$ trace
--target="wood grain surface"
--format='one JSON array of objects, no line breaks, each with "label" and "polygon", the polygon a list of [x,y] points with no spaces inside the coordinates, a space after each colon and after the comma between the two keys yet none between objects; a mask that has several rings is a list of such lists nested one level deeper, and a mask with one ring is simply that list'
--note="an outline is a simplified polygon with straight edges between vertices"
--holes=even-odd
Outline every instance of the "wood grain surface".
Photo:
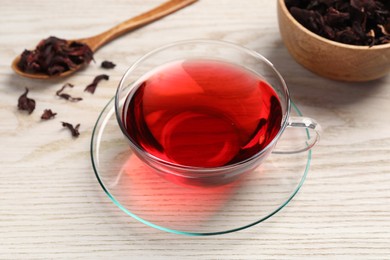
[{"label": "wood grain surface", "polygon": [[[31,0],[1,1],[0,19],[0,259],[304,259],[390,259],[390,76],[367,83],[343,83],[322,78],[309,72],[294,61],[281,42],[277,22],[275,1],[257,0],[236,1],[230,0],[202,0],[180,11],[122,37],[99,50],[95,56],[96,63],[92,63],[88,68],[66,79],[47,81],[25,79],[14,74],[10,67],[13,58],[27,48],[33,48],[40,39],[53,35],[64,38],[80,38],[97,34],[120,22],[156,6],[164,1],[119,0],[107,1],[95,0],[67,1]],[[190,237],[168,233],[151,228],[128,216],[112,203],[96,181],[90,161],[90,141],[93,127],[100,112],[114,94],[120,78],[133,62],[148,51],[170,42],[197,38],[226,40],[254,49],[273,62],[287,82],[293,99],[304,114],[318,120],[323,128],[321,143],[313,150],[312,164],[306,182],[298,194],[287,207],[263,223],[236,233],[207,237]],[[17,100],[26,87],[30,89],[29,96],[37,101],[36,110],[30,115],[17,110]],[[73,103],[59,99],[54,94],[66,81],[75,85],[74,89],[67,89],[67,93],[84,98],[81,102]],[[95,76],[106,72],[111,80],[101,82],[94,95],[83,91]],[[74,140],[68,131],[61,126],[61,121],[80,124],[80,137]],[[41,112],[48,107],[59,114],[54,120],[40,121]],[[100,68],[100,62],[106,59],[118,63],[115,69],[108,71]]]}]

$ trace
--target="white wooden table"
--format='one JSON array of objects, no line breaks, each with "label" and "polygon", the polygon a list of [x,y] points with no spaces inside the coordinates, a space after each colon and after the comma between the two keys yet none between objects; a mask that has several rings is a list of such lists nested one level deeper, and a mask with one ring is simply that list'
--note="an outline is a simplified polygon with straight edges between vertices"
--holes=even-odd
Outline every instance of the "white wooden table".
[{"label": "white wooden table", "polygon": [[[292,60],[281,41],[278,30],[275,1],[257,0],[236,1],[230,0],[201,0],[195,4],[164,19],[128,34],[103,48],[94,56],[97,61],[108,59],[118,64],[114,70],[104,72],[110,75],[110,80],[100,84],[94,95],[83,92],[84,87],[97,75],[102,73],[98,63],[67,79],[46,81],[31,80],[16,76],[10,68],[11,60],[25,48],[32,48],[39,40],[51,35],[66,38],[77,38],[96,34],[128,18],[157,5],[163,1],[121,0],[108,1],[94,0],[68,1],[32,0],[2,1],[0,12],[0,259],[86,259],[286,259],[319,258],[390,259],[390,76],[370,83],[350,84],[323,79],[309,72]],[[165,43],[194,38],[216,39],[230,41],[257,50],[273,62],[287,81],[293,98],[305,115],[315,118],[321,123],[324,131],[321,142],[313,151],[312,165],[304,186],[291,203],[276,215],[261,224],[239,232],[209,237],[188,237],[163,232],[144,225],[125,214],[110,201],[97,182],[90,162],[89,145],[93,127],[99,113],[114,93],[119,80],[128,66],[143,54]],[[37,101],[36,109],[30,116],[17,110],[17,100],[26,86],[30,89],[29,96]],[[77,86],[68,93],[85,98],[82,102],[72,103],[57,98],[54,93],[67,81]],[[80,137],[73,140],[59,122],[81,123]],[[56,119],[45,122],[40,122],[40,115],[48,107],[59,113]]]}]

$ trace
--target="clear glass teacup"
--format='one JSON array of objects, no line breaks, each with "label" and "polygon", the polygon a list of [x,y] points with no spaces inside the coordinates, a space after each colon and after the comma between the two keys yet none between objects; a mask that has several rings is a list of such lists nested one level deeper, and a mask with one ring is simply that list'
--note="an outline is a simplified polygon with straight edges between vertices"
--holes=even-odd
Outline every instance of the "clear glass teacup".
[{"label": "clear glass teacup", "polygon": [[[146,54],[130,67],[121,80],[115,96],[116,119],[131,148],[137,156],[157,173],[169,181],[188,186],[211,186],[227,184],[252,171],[262,163],[270,153],[294,153],[308,151],[319,141],[319,126],[315,120],[307,117],[290,117],[291,102],[288,89],[281,75],[268,60],[255,51],[227,42],[207,40],[193,40],[170,44],[159,48]],[[308,134],[309,138],[304,139],[300,144],[278,150],[274,149],[283,134],[289,128],[300,128]]]}]

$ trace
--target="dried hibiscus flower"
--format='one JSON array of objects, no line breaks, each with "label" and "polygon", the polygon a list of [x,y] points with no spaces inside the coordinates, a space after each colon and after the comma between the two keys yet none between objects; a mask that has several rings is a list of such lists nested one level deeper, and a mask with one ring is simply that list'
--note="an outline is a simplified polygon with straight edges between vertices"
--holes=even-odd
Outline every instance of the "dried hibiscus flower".
[{"label": "dried hibiscus flower", "polygon": [[89,92],[93,94],[94,93],[99,82],[104,79],[105,80],[109,80],[109,76],[104,74],[100,75],[99,75],[94,78],[93,82],[86,87],[84,91],[85,91]]},{"label": "dried hibiscus flower", "polygon": [[80,65],[87,65],[93,58],[93,53],[89,46],[80,42],[68,41],[51,36],[51,37],[40,41],[35,50],[25,50],[21,55],[20,60],[17,65],[22,71],[29,73],[41,73],[49,75],[56,75],[69,70]]},{"label": "dried hibiscus flower", "polygon": [[70,87],[73,88],[74,86],[73,84],[67,83],[63,85],[62,88],[57,91],[56,94],[58,96],[61,98],[74,102],[80,101],[83,99],[80,97],[76,97],[76,98],[71,96],[71,95],[64,93],[62,93],[63,91],[66,87]]},{"label": "dried hibiscus flower", "polygon": [[80,126],[80,124],[78,124],[75,126],[72,125],[72,124],[65,122],[61,122],[63,127],[65,127],[69,129],[73,137],[78,137],[80,134],[78,130]]},{"label": "dried hibiscus flower", "polygon": [[355,45],[364,45],[369,46],[390,43],[390,36],[386,28],[390,27],[390,0],[307,0],[303,1],[293,0],[285,0],[286,5],[290,12],[298,22],[311,31],[328,39],[343,43]]},{"label": "dried hibiscus flower", "polygon": [[54,113],[51,109],[45,109],[42,115],[41,114],[41,119],[46,120],[48,120],[54,118],[57,114],[58,113]]},{"label": "dried hibiscus flower", "polygon": [[29,91],[28,88],[26,88],[24,94],[21,95],[18,100],[18,108],[19,110],[23,110],[28,111],[29,115],[30,114],[34,111],[36,104],[35,100],[33,99],[28,98],[27,95]]},{"label": "dried hibiscus flower", "polygon": [[101,63],[101,67],[107,69],[111,69],[115,67],[117,65],[110,61],[104,61]]}]

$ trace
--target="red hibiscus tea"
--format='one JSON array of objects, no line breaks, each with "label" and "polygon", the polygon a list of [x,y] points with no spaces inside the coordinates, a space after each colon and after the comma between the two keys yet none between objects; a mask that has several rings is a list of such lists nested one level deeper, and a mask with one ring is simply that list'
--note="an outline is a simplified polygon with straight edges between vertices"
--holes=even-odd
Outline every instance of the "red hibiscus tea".
[{"label": "red hibiscus tea", "polygon": [[282,111],[279,99],[272,87],[259,75],[247,69],[228,63],[212,60],[185,60],[169,63],[156,69],[137,83],[138,87],[132,90],[125,101],[122,117],[123,126],[127,134],[135,144],[150,154],[169,162],[180,165],[198,167],[218,167],[236,163],[251,157],[263,149],[274,139],[281,127]]}]

